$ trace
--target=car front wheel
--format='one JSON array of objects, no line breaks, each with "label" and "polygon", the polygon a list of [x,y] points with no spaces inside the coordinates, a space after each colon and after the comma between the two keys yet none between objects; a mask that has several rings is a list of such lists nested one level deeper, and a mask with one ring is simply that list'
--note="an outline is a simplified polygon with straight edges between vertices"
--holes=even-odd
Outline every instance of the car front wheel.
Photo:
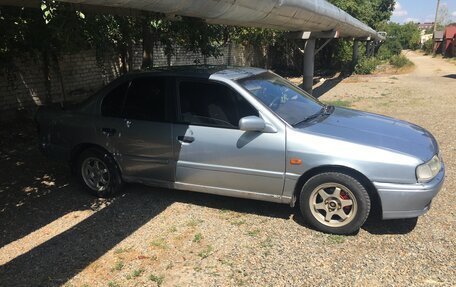
[{"label": "car front wheel", "polygon": [[78,159],[77,166],[78,176],[81,183],[85,188],[97,197],[111,197],[122,188],[122,182],[120,174],[116,164],[110,155],[110,154],[100,149],[94,148],[90,148],[81,153]]},{"label": "car front wheel", "polygon": [[370,198],[364,186],[356,179],[346,174],[335,172],[329,172],[316,175],[311,178],[303,185],[300,196],[300,209],[306,221],[316,229],[325,232],[335,234],[352,234],[358,231],[367,218],[370,210]]}]

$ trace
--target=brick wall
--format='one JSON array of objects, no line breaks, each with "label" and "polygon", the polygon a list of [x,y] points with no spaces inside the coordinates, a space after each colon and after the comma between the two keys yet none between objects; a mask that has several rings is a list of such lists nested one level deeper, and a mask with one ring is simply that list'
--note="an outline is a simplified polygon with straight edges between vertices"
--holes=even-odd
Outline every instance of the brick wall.
[{"label": "brick wall", "polygon": [[[120,64],[119,57],[111,54],[103,55],[102,59],[97,61],[97,56],[94,49],[73,54],[62,55],[58,60],[61,73],[56,72],[56,67],[52,68],[50,74],[50,96],[53,102],[70,101],[82,99],[87,97],[120,75]],[[0,75],[0,121],[7,121],[19,116],[31,118],[38,107],[45,102],[47,92],[42,60],[37,56],[28,55],[20,59],[14,59],[15,69],[8,73]],[[211,64],[219,65],[224,64],[240,66],[259,66],[257,59],[265,56],[255,54],[255,49],[234,45],[222,48],[222,56],[204,58],[201,54],[189,52],[180,47],[176,47],[176,53],[169,59],[170,65]],[[158,46],[154,48],[154,66],[168,66],[168,59],[164,52],[163,47]],[[140,45],[133,48],[133,70],[140,69],[142,61],[142,49]]]}]

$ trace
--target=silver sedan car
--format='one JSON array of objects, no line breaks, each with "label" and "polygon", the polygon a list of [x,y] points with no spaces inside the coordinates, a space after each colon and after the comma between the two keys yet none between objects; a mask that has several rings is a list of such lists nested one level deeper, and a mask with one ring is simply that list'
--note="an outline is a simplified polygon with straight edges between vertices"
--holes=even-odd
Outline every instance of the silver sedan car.
[{"label": "silver sedan car", "polygon": [[363,225],[372,207],[380,209],[384,219],[416,217],[426,212],[444,182],[444,167],[436,140],[428,131],[416,125],[376,114],[325,105],[281,77],[265,69],[197,66],[160,69],[149,72],[130,73],[117,79],[84,102],[66,109],[47,107],[39,110],[36,117],[39,129],[40,148],[47,156],[68,161],[84,186],[96,195],[102,197],[111,196],[121,189],[124,182],[135,182],[155,186],[282,203],[294,206],[297,202],[306,221],[316,229],[335,234],[349,234],[355,232]]}]

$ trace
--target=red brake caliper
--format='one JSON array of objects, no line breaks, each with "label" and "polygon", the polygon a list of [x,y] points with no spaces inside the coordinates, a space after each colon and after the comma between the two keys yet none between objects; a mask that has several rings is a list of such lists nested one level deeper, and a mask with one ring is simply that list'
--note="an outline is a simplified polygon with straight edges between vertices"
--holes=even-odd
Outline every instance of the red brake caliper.
[{"label": "red brake caliper", "polygon": [[[349,196],[346,192],[342,191],[340,193],[340,198],[344,200],[349,200],[350,198]],[[351,206],[346,206],[343,208],[345,213],[348,214],[350,212]]]}]

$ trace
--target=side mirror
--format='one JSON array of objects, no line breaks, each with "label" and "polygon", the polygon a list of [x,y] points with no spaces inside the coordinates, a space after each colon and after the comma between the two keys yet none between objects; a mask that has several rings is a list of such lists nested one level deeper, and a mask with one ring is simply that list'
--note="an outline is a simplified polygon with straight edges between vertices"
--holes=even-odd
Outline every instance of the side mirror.
[{"label": "side mirror", "polygon": [[263,119],[256,116],[246,116],[248,117],[241,118],[239,121],[239,126],[240,130],[246,131],[259,132],[264,132],[273,133],[277,132],[276,128],[269,124],[264,121]]}]

